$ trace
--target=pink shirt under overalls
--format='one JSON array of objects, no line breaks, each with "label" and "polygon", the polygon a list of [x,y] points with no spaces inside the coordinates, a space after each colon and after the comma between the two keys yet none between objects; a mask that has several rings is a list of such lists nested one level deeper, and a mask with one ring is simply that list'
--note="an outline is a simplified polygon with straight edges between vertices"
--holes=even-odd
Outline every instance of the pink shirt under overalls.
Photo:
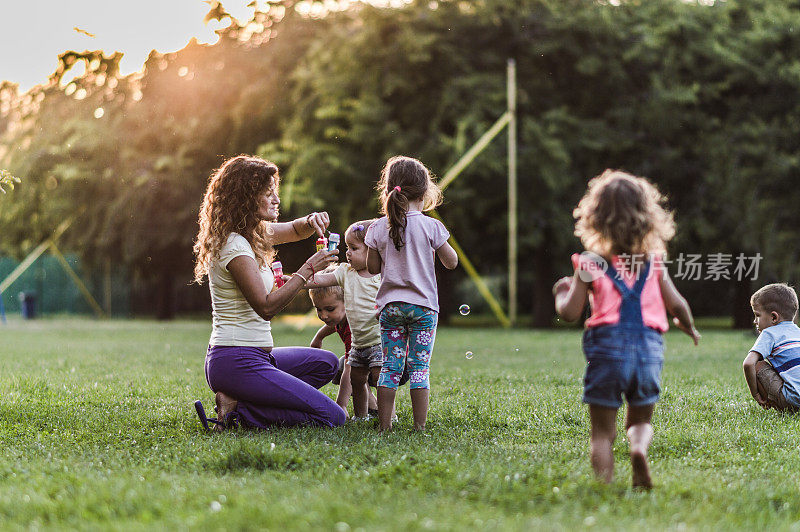
[{"label": "pink shirt under overalls", "polygon": [[[599,271],[597,265],[590,256],[575,253],[571,256],[574,268],[590,272],[592,280],[589,285],[589,299],[591,310],[591,316],[585,323],[586,329],[609,325],[616,325],[620,320],[620,308],[622,301],[622,296],[608,275]],[[650,269],[641,294],[641,308],[643,324],[662,333],[668,331],[668,322],[665,308],[660,288],[660,283],[664,267],[660,257],[652,255]],[[618,256],[613,256],[612,264],[627,287],[633,287],[636,281],[635,273],[625,270],[625,262]]]}]

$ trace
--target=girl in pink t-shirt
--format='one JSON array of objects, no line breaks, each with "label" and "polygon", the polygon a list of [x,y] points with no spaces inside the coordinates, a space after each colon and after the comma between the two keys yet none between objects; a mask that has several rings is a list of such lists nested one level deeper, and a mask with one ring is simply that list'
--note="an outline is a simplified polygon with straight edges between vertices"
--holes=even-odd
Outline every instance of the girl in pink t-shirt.
[{"label": "girl in pink t-shirt", "polygon": [[458,261],[457,254],[447,242],[449,233],[441,222],[421,213],[441,204],[442,192],[432,179],[429,171],[420,161],[407,157],[397,156],[389,159],[384,168],[378,186],[384,216],[370,225],[364,241],[368,248],[367,267],[369,273],[382,275],[376,301],[379,310],[383,363],[378,382],[378,413],[381,432],[391,429],[396,391],[407,360],[409,368],[412,407],[415,430],[425,430],[429,402],[429,366],[433,348],[439,308],[433,256],[437,255],[447,269],[456,268]]},{"label": "girl in pink t-shirt", "polygon": [[695,346],[699,338],[689,306],[670,280],[662,260],[666,243],[675,235],[673,216],[663,206],[665,199],[649,181],[620,171],[606,170],[603,174],[591,180],[586,193],[573,213],[576,220],[575,232],[587,251],[573,256],[574,276],[560,279],[553,288],[557,313],[567,321],[576,321],[582,314],[588,297],[592,314],[585,324],[583,348],[587,360],[583,399],[589,406],[591,425],[591,460],[594,471],[605,482],[612,481],[614,466],[612,447],[616,434],[616,416],[624,395],[628,405],[625,427],[629,441],[634,487],[652,488],[646,453],[653,437],[651,418],[659,395],[664,346],[662,336],[668,327],[666,311],[673,315],[675,325],[694,339]]}]

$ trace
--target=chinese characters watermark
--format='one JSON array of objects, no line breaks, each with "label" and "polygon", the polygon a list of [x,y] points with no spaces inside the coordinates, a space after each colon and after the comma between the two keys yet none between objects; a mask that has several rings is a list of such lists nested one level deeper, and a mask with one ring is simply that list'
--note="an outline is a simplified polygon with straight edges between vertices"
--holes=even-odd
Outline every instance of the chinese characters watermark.
[{"label": "chinese characters watermark", "polygon": [[[698,281],[702,280],[709,281],[732,280],[740,281],[749,280],[757,280],[762,256],[759,252],[754,255],[721,253],[701,254],[681,253],[674,258],[641,254],[622,254],[617,256],[616,267],[616,276],[621,277],[619,270],[636,273],[637,277],[649,261],[648,277],[660,271],[667,271],[668,266],[673,265],[673,278],[681,280]],[[581,267],[579,273],[581,280],[589,282],[605,274],[609,269],[609,263],[599,255],[589,252],[583,252],[580,259]]]}]

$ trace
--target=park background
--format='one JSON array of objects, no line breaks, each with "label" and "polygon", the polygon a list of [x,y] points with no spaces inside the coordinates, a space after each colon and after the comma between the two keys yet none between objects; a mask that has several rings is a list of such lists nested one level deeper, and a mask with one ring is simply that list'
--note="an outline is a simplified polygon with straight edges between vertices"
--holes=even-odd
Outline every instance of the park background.
[{"label": "park background", "polygon": [[[697,314],[723,316],[736,327],[750,326],[749,294],[762,283],[798,279],[798,210],[793,208],[799,171],[800,8],[791,1],[629,1],[526,0],[432,1],[386,4],[349,2],[255,2],[236,20],[219,1],[210,2],[207,20],[218,27],[219,40],[211,45],[192,41],[179,51],[152,52],[140,72],[120,74],[121,53],[65,50],[50,78],[22,93],[12,82],[0,84],[0,165],[24,181],[0,200],[0,279],[66,220],[72,221],[57,243],[101,305],[115,315],[148,315],[166,319],[179,315],[207,315],[210,305],[207,287],[190,284],[197,213],[208,177],[225,158],[245,152],[276,161],[282,172],[282,220],[314,210],[328,210],[339,233],[352,221],[378,215],[374,185],[385,159],[397,153],[416,156],[440,176],[506,111],[506,60],[517,61],[519,325],[548,328],[554,323],[551,283],[571,270],[569,254],[580,250],[570,215],[589,179],[606,168],[620,168],[652,179],[667,196],[678,220],[678,233],[669,253],[761,257],[757,278],[677,280]],[[498,300],[507,298],[507,138],[500,134],[448,189],[440,214]],[[17,292],[36,290],[43,313],[91,311],[54,258],[47,254],[2,295],[8,311],[18,310]],[[479,314],[489,310],[462,269],[439,275],[444,321],[465,301]],[[314,249],[311,241],[280,248],[279,257],[291,272]],[[311,308],[307,298],[297,298],[294,311]]]},{"label": "park background", "polygon": [[[65,49],[49,81],[22,90],[7,81],[0,86],[0,170],[0,249],[0,282],[42,243],[56,242],[2,294],[10,319],[0,329],[0,529],[563,530],[796,530],[800,527],[798,417],[760,409],[744,385],[741,362],[754,340],[748,296],[761,283],[798,280],[797,179],[800,169],[800,1],[679,1],[476,0],[375,3],[257,2],[233,21],[224,3],[208,3],[208,24],[218,29],[219,41],[152,52],[140,72],[126,73],[120,53]],[[280,164],[283,220],[323,208],[331,213],[334,230],[377,213],[374,184],[385,159],[399,152],[421,158],[441,177],[506,110],[506,67],[510,58],[517,64],[520,315],[516,328],[500,329],[463,269],[439,273],[445,324],[437,332],[428,430],[412,433],[408,393],[399,393],[396,431],[380,437],[372,424],[351,423],[331,431],[311,427],[204,434],[194,413],[193,400],[214,403],[201,367],[211,328],[207,285],[190,284],[197,212],[208,177],[225,158],[241,153],[256,153]],[[651,459],[655,490],[632,491],[623,429],[615,445],[617,476],[611,486],[595,482],[588,457],[589,414],[580,401],[584,366],[579,329],[554,321],[551,282],[570,271],[569,255],[580,250],[570,215],[588,180],[609,166],[649,177],[668,195],[679,225],[669,255],[761,257],[758,275],[676,281],[696,312],[703,337],[698,347],[676,329],[669,332]],[[451,185],[439,212],[498,300],[507,298],[507,140],[500,134]],[[272,323],[279,345],[308,345],[319,322],[283,319]],[[61,256],[113,319],[98,320],[59,260]],[[314,249],[311,240],[278,249],[286,271],[292,271]],[[17,292],[36,291],[43,320],[20,320]],[[6,47],[8,60],[27,61],[27,49]],[[310,305],[302,295],[290,310],[304,313]],[[341,342],[331,336],[324,346],[341,354]],[[473,306],[467,317],[455,311],[464,302]]]}]

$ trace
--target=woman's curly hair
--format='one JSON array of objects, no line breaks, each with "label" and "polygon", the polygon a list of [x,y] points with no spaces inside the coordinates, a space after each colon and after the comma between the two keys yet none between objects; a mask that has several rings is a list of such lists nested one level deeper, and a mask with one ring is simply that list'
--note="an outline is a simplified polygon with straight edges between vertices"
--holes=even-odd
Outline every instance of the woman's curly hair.
[{"label": "woman's curly hair", "polygon": [[193,249],[196,256],[194,279],[197,283],[202,283],[203,277],[207,275],[212,261],[219,257],[219,252],[226,242],[231,233],[239,233],[250,243],[256,258],[259,268],[263,268],[275,256],[269,236],[272,232],[269,223],[259,217],[259,198],[280,185],[277,165],[257,157],[241,155],[228,160],[211,176],[199,214],[199,230]]},{"label": "woman's curly hair", "polygon": [[576,221],[574,234],[579,237],[585,249],[607,258],[622,254],[638,255],[663,252],[667,243],[675,234],[673,215],[666,207],[666,199],[649,180],[617,170],[608,169],[589,181],[587,191],[573,212]]}]

